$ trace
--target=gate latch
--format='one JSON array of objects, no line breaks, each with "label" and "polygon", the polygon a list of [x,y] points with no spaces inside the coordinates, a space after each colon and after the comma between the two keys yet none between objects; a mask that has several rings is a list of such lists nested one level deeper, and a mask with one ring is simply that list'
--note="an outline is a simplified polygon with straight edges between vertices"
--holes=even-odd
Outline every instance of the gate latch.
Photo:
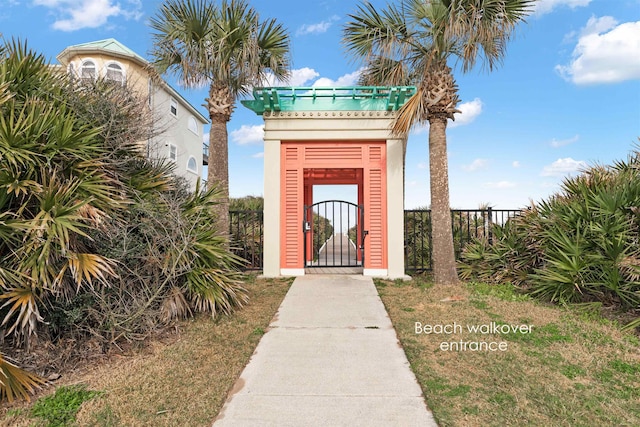
[{"label": "gate latch", "polygon": [[307,232],[311,230],[310,222],[308,221],[304,221],[304,232]]}]

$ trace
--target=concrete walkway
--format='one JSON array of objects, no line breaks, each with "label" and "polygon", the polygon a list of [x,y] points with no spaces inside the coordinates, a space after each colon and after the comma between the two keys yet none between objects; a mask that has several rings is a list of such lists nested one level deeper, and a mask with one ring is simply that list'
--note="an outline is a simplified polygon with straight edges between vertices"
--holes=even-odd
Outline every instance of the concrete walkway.
[{"label": "concrete walkway", "polygon": [[427,409],[419,386],[404,354],[388,316],[371,279],[360,276],[335,276],[306,276],[297,278],[288,292],[268,330],[259,343],[253,356],[241,375],[214,424],[215,427],[240,426],[386,426],[437,426],[431,414]]}]

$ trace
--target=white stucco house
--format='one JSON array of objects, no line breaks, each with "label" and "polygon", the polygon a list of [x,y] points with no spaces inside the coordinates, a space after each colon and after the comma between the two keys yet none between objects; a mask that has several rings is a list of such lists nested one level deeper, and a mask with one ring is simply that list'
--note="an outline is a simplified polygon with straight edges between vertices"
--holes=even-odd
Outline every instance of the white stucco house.
[{"label": "white stucco house", "polygon": [[153,79],[148,70],[149,62],[113,38],[66,47],[57,57],[58,62],[67,72],[80,79],[94,79],[101,77],[127,83],[148,100],[148,105],[155,119],[155,125],[163,132],[146,141],[147,155],[152,158],[164,158],[175,163],[175,174],[186,178],[193,190],[197,180],[202,174],[202,167],[207,164],[206,148],[203,143],[203,126],[209,122],[203,115],[170,85],[163,80]]}]

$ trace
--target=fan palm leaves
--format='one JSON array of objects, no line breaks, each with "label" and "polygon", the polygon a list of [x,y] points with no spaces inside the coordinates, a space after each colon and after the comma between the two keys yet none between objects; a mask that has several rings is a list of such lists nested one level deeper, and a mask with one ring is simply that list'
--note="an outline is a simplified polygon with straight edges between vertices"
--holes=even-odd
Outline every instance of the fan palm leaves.
[{"label": "fan palm leaves", "polygon": [[430,175],[433,239],[434,281],[440,284],[459,282],[456,271],[449,203],[448,170],[446,136],[447,120],[454,120],[459,101],[458,90],[449,62],[454,61],[466,73],[481,59],[490,71],[505,57],[507,41],[512,37],[516,25],[524,20],[533,4],[533,0],[402,0],[380,10],[368,2],[361,3],[343,30],[343,39],[347,50],[366,65],[361,80],[367,85],[416,85],[417,91],[400,109],[393,125],[393,132],[406,135],[414,125],[429,123],[429,143]]},{"label": "fan palm leaves", "polygon": [[566,178],[561,187],[561,191],[548,199],[533,205],[531,209],[512,219],[494,233],[494,245],[480,239],[465,247],[461,269],[465,277],[494,282],[508,280],[527,289],[530,293],[542,299],[560,303],[580,303],[597,301],[610,307],[620,307],[626,310],[637,310],[640,306],[640,216],[637,211],[640,201],[640,158],[636,148],[627,161],[618,161],[610,166],[595,165],[586,169],[578,176]]},{"label": "fan palm leaves", "polygon": [[95,226],[95,217],[90,212],[111,213],[123,207],[123,199],[103,163],[104,149],[98,136],[101,129],[83,125],[62,100],[66,84],[63,78],[55,73],[42,57],[27,48],[26,44],[18,41],[5,43],[0,63],[0,91],[3,102],[0,106],[0,227],[0,234],[7,237],[0,242],[0,270],[4,271],[0,299],[4,300],[2,325],[19,340],[28,340],[42,321],[38,307],[50,296],[67,296],[79,287],[96,280],[101,280],[113,273],[111,260],[86,252],[79,238],[87,236],[86,229]]},{"label": "fan palm leaves", "polygon": [[30,394],[32,394],[43,385],[46,381],[37,375],[30,373],[19,368],[0,354],[0,401],[6,401],[11,402],[17,398],[30,400]]},{"label": "fan palm leaves", "polygon": [[153,63],[160,73],[170,72],[176,75],[180,82],[189,87],[209,85],[209,97],[205,100],[211,121],[208,168],[208,185],[220,187],[223,199],[216,209],[222,230],[229,230],[228,151],[227,124],[234,110],[236,99],[249,91],[251,87],[265,83],[269,75],[281,80],[289,75],[289,37],[284,27],[274,19],[261,20],[257,11],[244,0],[223,0],[218,6],[207,0],[169,0],[163,4],[155,16],[151,18],[150,25],[153,31]]}]

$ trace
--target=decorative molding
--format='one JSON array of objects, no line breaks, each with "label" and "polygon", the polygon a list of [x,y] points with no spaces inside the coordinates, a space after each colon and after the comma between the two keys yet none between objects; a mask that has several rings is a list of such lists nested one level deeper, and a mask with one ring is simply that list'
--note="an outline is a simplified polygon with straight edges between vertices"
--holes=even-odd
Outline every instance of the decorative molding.
[{"label": "decorative molding", "polygon": [[388,119],[396,116],[398,112],[382,111],[314,111],[294,112],[290,111],[284,112],[271,112],[265,111],[262,116],[266,119],[280,119],[299,118],[328,119],[342,118],[351,119],[355,117],[360,118],[373,118]]}]

